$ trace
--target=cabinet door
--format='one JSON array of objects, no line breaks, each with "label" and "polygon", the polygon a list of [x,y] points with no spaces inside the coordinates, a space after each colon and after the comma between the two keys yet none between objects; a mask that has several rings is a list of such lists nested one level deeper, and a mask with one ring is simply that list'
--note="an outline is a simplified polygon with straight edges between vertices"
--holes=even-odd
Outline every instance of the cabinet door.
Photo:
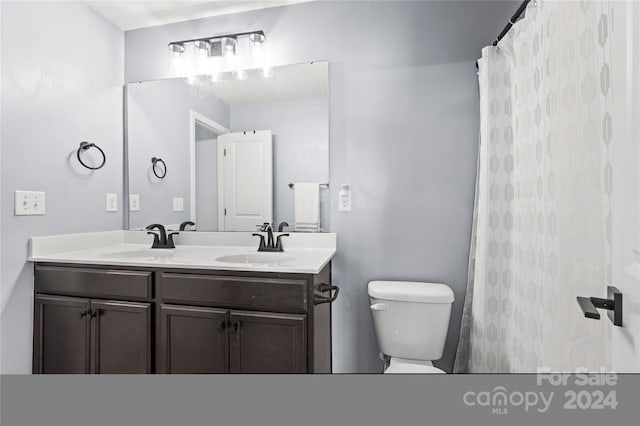
[{"label": "cabinet door", "polygon": [[158,359],[158,373],[186,374],[205,373],[228,373],[228,350],[227,311],[219,309],[187,306],[161,305],[160,349]]},{"label": "cabinet door", "polygon": [[305,373],[307,369],[306,316],[299,314],[285,314],[239,311],[230,311],[230,372],[235,373]]},{"label": "cabinet door", "polygon": [[36,295],[35,300],[33,372],[37,374],[47,373],[68,374],[85,374],[90,372],[89,318],[89,299],[55,296]]},{"label": "cabinet door", "polygon": [[149,303],[91,300],[92,330],[92,373],[103,374],[143,374],[151,372],[151,308]]}]

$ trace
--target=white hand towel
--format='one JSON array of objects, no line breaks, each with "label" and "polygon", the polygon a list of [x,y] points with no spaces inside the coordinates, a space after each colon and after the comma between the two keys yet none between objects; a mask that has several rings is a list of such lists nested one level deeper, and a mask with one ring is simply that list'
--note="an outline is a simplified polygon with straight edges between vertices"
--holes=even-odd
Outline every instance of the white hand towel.
[{"label": "white hand towel", "polygon": [[294,189],[295,207],[295,232],[319,232],[320,226],[320,205],[319,195],[320,187],[319,183],[295,183]]}]

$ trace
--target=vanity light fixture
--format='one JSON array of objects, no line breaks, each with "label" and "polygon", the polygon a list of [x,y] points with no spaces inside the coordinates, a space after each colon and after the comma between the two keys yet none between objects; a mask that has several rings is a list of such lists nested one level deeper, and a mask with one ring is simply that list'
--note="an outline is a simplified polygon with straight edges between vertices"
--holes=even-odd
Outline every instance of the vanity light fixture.
[{"label": "vanity light fixture", "polygon": [[255,31],[241,33],[229,34],[172,42],[168,44],[171,53],[181,55],[185,50],[185,45],[192,44],[198,49],[207,50],[210,56],[222,56],[231,52],[235,53],[239,38],[247,37],[253,44],[260,45],[267,39],[263,30]]},{"label": "vanity light fixture", "polygon": [[170,62],[173,75],[186,77],[192,75],[213,75],[218,73],[231,72],[237,80],[244,80],[247,74],[245,70],[265,67],[265,56],[263,47],[266,37],[263,30],[241,33],[229,34],[178,41],[169,42]]},{"label": "vanity light fixture", "polygon": [[172,42],[168,44],[170,55],[170,63],[173,75],[186,76],[197,74],[210,74],[232,71],[239,80],[243,80],[246,74],[238,71],[242,69],[260,68],[264,66],[264,54],[261,47],[267,39],[263,30],[206,37]]}]

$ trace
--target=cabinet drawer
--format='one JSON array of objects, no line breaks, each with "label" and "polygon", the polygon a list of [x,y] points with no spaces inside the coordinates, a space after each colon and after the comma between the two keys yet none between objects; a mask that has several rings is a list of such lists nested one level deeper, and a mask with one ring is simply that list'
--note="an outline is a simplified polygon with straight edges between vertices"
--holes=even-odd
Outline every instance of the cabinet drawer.
[{"label": "cabinet drawer", "polygon": [[152,299],[152,272],[140,271],[113,270],[109,269],[93,269],[66,267],[35,266],[35,291],[41,293],[67,294],[94,297]]},{"label": "cabinet drawer", "polygon": [[164,302],[198,304],[204,304],[218,306],[259,309],[263,310],[307,312],[307,280],[259,278],[255,277],[217,276],[192,274],[163,273],[160,280],[161,290],[161,297]]}]

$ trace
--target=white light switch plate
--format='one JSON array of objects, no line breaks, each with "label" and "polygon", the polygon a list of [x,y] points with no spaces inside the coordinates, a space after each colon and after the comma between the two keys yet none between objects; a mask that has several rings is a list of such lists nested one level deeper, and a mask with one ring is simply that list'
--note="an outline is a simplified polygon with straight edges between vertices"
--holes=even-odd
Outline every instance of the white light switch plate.
[{"label": "white light switch plate", "polygon": [[129,210],[133,212],[136,211],[140,211],[140,198],[139,194],[130,194],[129,199]]},{"label": "white light switch plate", "polygon": [[116,193],[106,193],[106,211],[109,212],[117,212],[118,210],[118,194]]},{"label": "white light switch plate", "polygon": [[15,208],[14,213],[16,216],[21,215],[45,215],[45,192],[15,190]]},{"label": "white light switch plate", "polygon": [[349,185],[343,184],[338,194],[338,211],[345,212],[351,211],[351,191]]},{"label": "white light switch plate", "polygon": [[181,212],[184,211],[184,201],[183,197],[173,197],[173,211],[177,212]]}]

